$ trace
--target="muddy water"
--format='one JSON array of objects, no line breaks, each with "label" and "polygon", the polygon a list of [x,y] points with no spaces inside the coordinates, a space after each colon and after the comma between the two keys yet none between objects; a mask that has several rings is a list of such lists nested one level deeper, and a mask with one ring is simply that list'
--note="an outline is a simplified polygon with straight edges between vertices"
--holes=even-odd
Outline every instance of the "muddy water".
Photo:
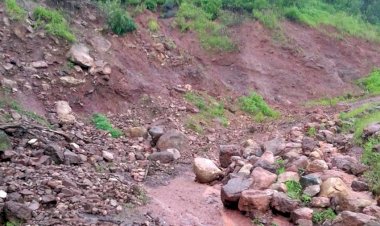
[{"label": "muddy water", "polygon": [[151,198],[150,203],[142,210],[151,212],[153,216],[158,216],[170,225],[181,226],[252,226],[250,219],[244,216],[240,212],[224,209],[220,199],[220,185],[211,186],[201,184],[194,182],[194,176],[191,171],[187,171],[170,181],[167,186],[151,187],[147,186],[145,187],[148,193]]}]

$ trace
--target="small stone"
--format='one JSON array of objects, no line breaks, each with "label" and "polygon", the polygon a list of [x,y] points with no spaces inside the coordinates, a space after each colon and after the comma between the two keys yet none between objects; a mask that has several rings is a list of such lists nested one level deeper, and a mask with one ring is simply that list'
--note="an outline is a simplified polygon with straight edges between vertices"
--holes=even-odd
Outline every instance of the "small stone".
[{"label": "small stone", "polygon": [[168,149],[165,151],[172,153],[174,158],[174,160],[178,160],[181,156],[180,152],[176,149],[174,148],[170,148],[172,149]]},{"label": "small stone", "polygon": [[11,220],[28,220],[32,218],[32,210],[27,207],[26,205],[12,201],[9,201],[5,203],[5,213],[6,219]]},{"label": "small stone", "polygon": [[72,76],[64,76],[59,78],[61,83],[66,86],[70,86],[68,87],[74,86],[78,86],[83,84],[87,81],[84,79],[78,79]]},{"label": "small stone", "polygon": [[164,131],[163,127],[159,126],[154,126],[150,128],[149,129],[148,131],[152,138],[152,141],[154,145],[156,144],[160,137],[164,134]]},{"label": "small stone", "polygon": [[44,61],[34,61],[36,62],[32,62],[31,65],[32,67],[37,69],[46,68],[48,67],[48,64]]},{"label": "small stone", "polygon": [[279,175],[278,176],[277,182],[280,183],[285,183],[287,181],[297,181],[297,183],[300,179],[299,174],[295,172],[292,172],[288,171],[290,172],[285,172]]},{"label": "small stone", "polygon": [[274,155],[278,155],[284,150],[286,146],[285,145],[285,140],[282,138],[275,138],[269,141],[265,142],[263,146],[265,151],[269,151],[273,153]]},{"label": "small stone", "polygon": [[145,137],[143,138],[147,137],[147,135],[148,133],[146,128],[144,127],[134,127],[130,128],[126,130],[126,135],[129,137],[134,138],[141,137]]},{"label": "small stone", "polygon": [[31,145],[35,144],[38,140],[39,139],[34,138],[30,140],[27,142],[27,143]]},{"label": "small stone", "polygon": [[114,157],[112,153],[107,151],[103,151],[102,154],[102,156],[106,161],[111,162],[114,160]]},{"label": "small stone", "polygon": [[74,164],[78,164],[82,162],[81,158],[76,154],[68,150],[67,149],[64,153],[65,164],[69,165]]},{"label": "small stone", "polygon": [[188,147],[187,141],[187,137],[184,134],[177,130],[169,130],[169,131],[162,135],[159,139],[156,146],[159,150],[166,150],[172,148],[174,148],[180,151],[180,152],[185,151]]},{"label": "small stone", "polygon": [[325,208],[330,206],[330,199],[326,197],[313,197],[310,204],[311,204],[312,207],[319,208]]},{"label": "small stone", "polygon": [[79,65],[85,68],[89,68],[93,66],[94,64],[94,60],[89,54],[89,49],[83,44],[79,44],[74,44],[69,51],[67,55],[67,58],[74,63]]},{"label": "small stone", "polygon": [[1,190],[0,191],[0,197],[1,199],[5,199],[7,197],[7,193],[5,191]]}]

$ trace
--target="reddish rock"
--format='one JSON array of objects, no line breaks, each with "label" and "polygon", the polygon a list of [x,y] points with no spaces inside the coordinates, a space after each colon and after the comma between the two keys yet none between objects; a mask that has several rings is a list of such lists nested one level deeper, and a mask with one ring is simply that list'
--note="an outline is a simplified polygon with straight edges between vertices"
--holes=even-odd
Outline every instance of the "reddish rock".
[{"label": "reddish rock", "polygon": [[277,175],[266,170],[260,167],[257,167],[252,171],[251,176],[252,180],[253,178],[253,183],[250,188],[252,189],[261,190],[269,188],[276,180],[277,179]]},{"label": "reddish rock", "polygon": [[225,207],[234,208],[236,208],[238,204],[240,198],[243,191],[248,190],[252,183],[252,179],[248,179],[243,177],[236,177],[238,178],[233,178],[229,180],[227,184],[222,187],[221,192],[221,199]]},{"label": "reddish rock", "polygon": [[258,190],[247,190],[242,192],[238,205],[239,210],[248,212],[255,211],[259,211],[263,213],[266,212],[269,208],[270,203],[272,198],[273,192],[272,190],[266,190],[262,191]]},{"label": "reddish rock", "polygon": [[301,219],[311,220],[312,219],[313,211],[312,209],[305,207],[294,210],[291,214],[291,218],[293,222],[296,222]]},{"label": "reddish rock", "polygon": [[330,206],[330,199],[326,197],[313,197],[310,204],[312,207],[321,208],[325,208]]},{"label": "reddish rock", "polygon": [[271,204],[270,204],[272,208],[283,213],[291,213],[296,209],[298,208],[299,204],[300,203],[296,200],[294,200],[287,196],[287,194],[280,192],[274,191],[272,199]]}]

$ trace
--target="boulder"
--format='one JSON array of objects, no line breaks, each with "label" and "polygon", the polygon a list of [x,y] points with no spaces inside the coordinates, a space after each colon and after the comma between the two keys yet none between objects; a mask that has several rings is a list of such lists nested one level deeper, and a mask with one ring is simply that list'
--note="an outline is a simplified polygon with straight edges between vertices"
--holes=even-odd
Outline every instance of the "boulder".
[{"label": "boulder", "polygon": [[53,163],[59,164],[63,163],[65,159],[64,153],[64,149],[59,145],[54,143],[51,143],[45,148],[44,153],[45,154],[49,156],[55,162]]},{"label": "boulder", "polygon": [[32,218],[32,211],[28,206],[21,203],[16,202],[12,201],[9,201],[5,203],[5,213],[6,219],[8,219],[10,221],[14,221],[16,222],[20,220],[28,220]]},{"label": "boulder", "polygon": [[181,152],[185,150],[188,146],[187,142],[187,138],[184,134],[177,130],[169,130],[169,131],[162,135],[158,140],[157,145],[156,145],[159,150],[168,150],[166,149],[174,148]]},{"label": "boulder", "polygon": [[317,160],[312,161],[307,168],[307,171],[312,173],[319,172],[323,172],[323,171],[328,169],[328,167],[327,163],[323,160],[315,159]]},{"label": "boulder", "polygon": [[265,191],[257,190],[246,190],[242,192],[238,205],[238,209],[241,211],[251,212],[254,211],[260,211],[261,213],[265,213],[269,208],[270,203],[272,198],[273,192],[272,190],[263,190]]},{"label": "boulder", "polygon": [[297,209],[299,205],[299,201],[291,199],[288,195],[282,192],[280,192],[274,191],[272,200],[270,205],[271,205],[272,208],[280,212],[285,213],[291,213],[296,209]]},{"label": "boulder", "polygon": [[348,193],[348,188],[344,182],[340,178],[336,177],[331,177],[324,181],[321,186],[321,191],[319,195],[319,196],[331,198],[341,194],[342,195],[347,195]]},{"label": "boulder", "polygon": [[76,119],[74,115],[72,114],[72,110],[67,101],[57,101],[56,104],[56,110],[60,123],[67,124],[72,124],[74,123]]},{"label": "boulder", "polygon": [[102,154],[102,156],[106,161],[111,162],[114,160],[114,157],[112,153],[107,151],[103,151]]},{"label": "boulder", "polygon": [[243,157],[246,158],[252,155],[258,156],[258,157],[262,156],[263,152],[263,151],[260,145],[255,142],[253,142],[248,145],[250,146],[245,147],[243,151]]},{"label": "boulder", "polygon": [[196,180],[201,183],[208,183],[218,179],[222,174],[222,171],[216,166],[214,162],[208,159],[199,157],[194,159],[193,166],[193,170],[196,176]]},{"label": "boulder", "polygon": [[303,152],[312,152],[316,147],[317,149],[318,144],[319,143],[312,138],[310,137],[304,137],[302,141],[302,148]]},{"label": "boulder", "polygon": [[236,208],[238,205],[239,200],[242,192],[249,189],[252,183],[253,182],[251,178],[240,177],[236,177],[229,180],[226,185],[222,186],[221,193],[221,199],[223,203],[224,206],[230,208]]},{"label": "boulder", "polygon": [[354,158],[350,156],[347,156],[342,155],[338,156],[335,156],[332,160],[332,166],[337,168],[347,173],[358,175],[362,174],[367,168],[366,166],[360,163]]},{"label": "boulder", "polygon": [[266,170],[260,167],[257,167],[252,171],[251,176],[252,180],[253,178],[253,182],[250,188],[252,189],[261,190],[269,188],[276,180],[277,179],[277,175]]},{"label": "boulder", "polygon": [[169,148],[171,149],[167,149],[166,151],[173,154],[174,160],[178,160],[181,156],[180,152],[176,149],[174,148]]},{"label": "boulder", "polygon": [[66,165],[76,164],[80,164],[82,161],[81,157],[75,153],[68,150],[65,150],[64,153],[64,161]]},{"label": "boulder", "polygon": [[[357,213],[349,211],[344,211],[338,215],[336,220],[334,221],[333,226],[363,226],[367,225],[369,226],[371,222],[374,223],[376,222],[376,218],[372,216],[360,213]],[[380,225],[378,224],[371,224],[374,225]]]},{"label": "boulder", "polygon": [[226,168],[232,163],[231,157],[234,156],[241,156],[242,154],[241,147],[237,145],[220,145],[219,148],[219,159],[221,167]]},{"label": "boulder", "polygon": [[368,215],[373,216],[379,219],[380,219],[380,207],[376,205],[372,205],[368,206],[363,209],[363,213]]},{"label": "boulder", "polygon": [[78,43],[80,44],[75,44],[72,46],[67,54],[67,58],[72,62],[76,64],[82,66],[80,67],[88,68],[92,67],[94,63],[94,59],[90,56],[89,51],[89,49],[83,44],[82,44]]},{"label": "boulder", "polygon": [[1,82],[1,86],[4,88],[13,89],[17,89],[17,82],[10,79],[4,78],[3,77],[0,81]]},{"label": "boulder", "polygon": [[364,208],[369,206],[373,204],[373,200],[366,199],[344,194],[339,194],[333,198],[332,201],[334,209],[338,212],[347,211],[358,212],[362,212]]},{"label": "boulder", "polygon": [[364,136],[368,137],[373,135],[379,133],[380,129],[380,123],[373,123],[369,125],[363,130],[363,132]]},{"label": "boulder", "polygon": [[238,175],[244,176],[245,177],[249,177],[251,173],[251,171],[253,167],[253,165],[249,163],[245,164],[240,168],[240,169],[238,173]]}]

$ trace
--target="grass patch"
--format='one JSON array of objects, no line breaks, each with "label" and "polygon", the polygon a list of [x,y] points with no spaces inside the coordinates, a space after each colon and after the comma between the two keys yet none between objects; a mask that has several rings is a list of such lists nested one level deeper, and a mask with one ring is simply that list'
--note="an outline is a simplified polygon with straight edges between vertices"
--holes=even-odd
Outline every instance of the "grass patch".
[{"label": "grass patch", "polygon": [[118,35],[122,35],[126,33],[135,31],[137,28],[137,26],[126,10],[122,5],[120,1],[121,0],[107,0],[107,1],[99,3],[101,7],[105,13],[107,18],[107,22],[109,29],[113,32]]},{"label": "grass patch", "polygon": [[70,42],[74,42],[76,39],[75,35],[72,32],[69,27],[68,23],[61,12],[56,10],[49,9],[41,6],[35,8],[33,14],[36,20],[39,25],[44,27],[44,28],[48,33],[53,35],[64,39]]},{"label": "grass patch", "polygon": [[321,224],[325,222],[327,220],[334,220],[336,217],[336,215],[334,211],[330,208],[325,210],[317,212],[314,212],[312,217],[312,221],[317,224]]},{"label": "grass patch", "polygon": [[307,136],[312,137],[316,137],[317,133],[317,129],[314,127],[310,127],[307,131],[307,133],[306,131]]},{"label": "grass patch", "polygon": [[123,134],[121,130],[113,127],[108,118],[104,115],[96,113],[92,117],[92,122],[95,126],[98,129],[106,131],[110,133],[113,138],[117,138],[122,136]]},{"label": "grass patch", "polygon": [[154,32],[158,32],[160,28],[158,23],[157,20],[153,19],[149,19],[148,23],[148,27],[149,31]]},{"label": "grass patch", "polygon": [[285,160],[284,160],[281,158],[276,160],[276,165],[278,166],[276,170],[276,174],[279,175],[286,172],[285,165]]},{"label": "grass patch", "polygon": [[27,14],[27,12],[21,7],[20,7],[16,1],[17,0],[5,0],[5,9],[7,13],[10,17],[11,19],[16,20],[21,20],[25,18]]},{"label": "grass patch", "polygon": [[185,100],[191,103],[199,109],[199,114],[195,116],[190,118],[186,123],[187,127],[195,131],[202,134],[203,130],[202,124],[208,124],[209,121],[215,119],[223,126],[228,126],[228,120],[225,115],[225,111],[223,103],[216,100],[210,96],[203,94],[202,95],[194,92],[187,92],[184,96]]},{"label": "grass patch", "polygon": [[336,97],[330,97],[332,98],[326,97],[315,100],[310,101],[306,103],[306,106],[329,106],[333,107],[342,102],[348,102],[356,100],[358,98],[351,94],[348,94],[344,95]]},{"label": "grass patch", "polygon": [[374,147],[377,145],[380,145],[380,137],[376,138],[372,138],[367,141],[364,145],[364,152],[362,156],[362,162],[369,166],[369,170],[364,173],[365,178],[368,183],[371,190],[375,195],[379,195],[380,193],[380,153],[374,151]]},{"label": "grass patch", "polygon": [[292,180],[288,180],[290,181],[286,181],[285,184],[287,189],[287,193],[289,197],[293,199],[297,199],[300,200],[302,193],[302,187],[300,183],[296,181]]},{"label": "grass patch", "polygon": [[200,41],[203,48],[216,51],[225,51],[227,52],[235,50],[236,46],[228,36],[226,33],[226,27],[213,20],[214,16],[212,13],[209,13],[191,1],[185,1],[181,3],[175,22],[182,32],[193,30],[197,32]]},{"label": "grass patch", "polygon": [[271,108],[264,100],[261,96],[254,92],[248,96],[244,96],[239,99],[239,101],[240,109],[245,112],[252,116],[256,121],[262,121],[266,119],[267,118],[275,118],[279,117],[279,113]]},{"label": "grass patch", "polygon": [[360,86],[369,94],[380,94],[380,69],[376,69],[372,71],[366,78],[360,79],[358,81],[359,86]]},{"label": "grass patch", "polygon": [[51,126],[50,125],[46,119],[42,116],[39,115],[34,112],[28,111],[23,108],[19,103],[15,101],[11,101],[8,105],[9,107],[17,112],[21,115],[23,115],[37,122],[42,125],[49,126]]}]

